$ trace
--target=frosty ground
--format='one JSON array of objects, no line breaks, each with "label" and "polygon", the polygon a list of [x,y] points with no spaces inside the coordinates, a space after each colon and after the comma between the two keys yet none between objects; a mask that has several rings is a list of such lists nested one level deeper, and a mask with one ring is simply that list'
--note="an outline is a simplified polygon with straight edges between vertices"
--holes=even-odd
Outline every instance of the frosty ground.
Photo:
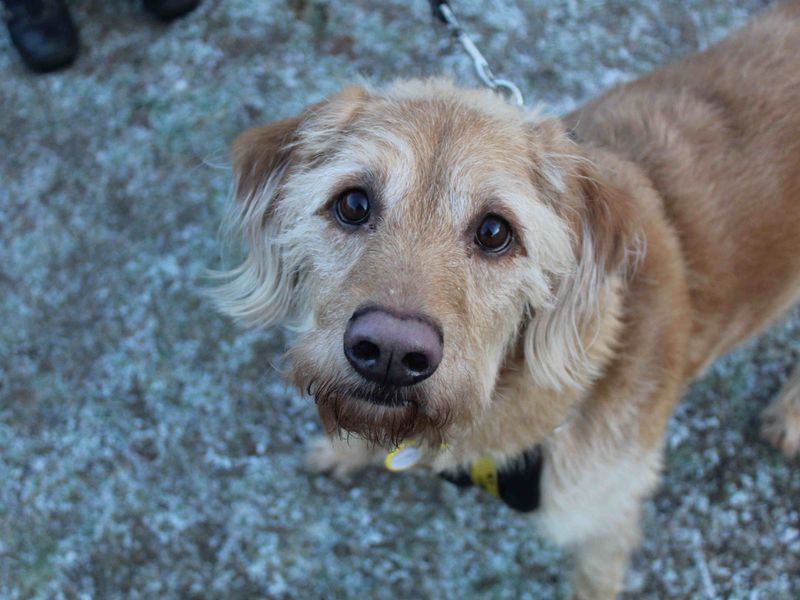
[{"label": "frosty ground", "polygon": [[[204,1],[198,12],[167,27],[147,19],[132,1],[73,3],[84,42],[77,65],[63,73],[35,78],[23,70],[5,35],[0,35],[0,342],[0,598],[555,598],[566,592],[566,556],[536,538],[525,520],[478,491],[464,493],[424,473],[399,476],[372,470],[349,486],[303,472],[303,443],[319,431],[312,402],[286,389],[277,371],[286,339],[280,331],[244,332],[214,313],[203,293],[205,268],[221,266],[217,230],[229,189],[226,146],[246,126],[290,115],[359,76],[374,82],[444,72],[474,86],[468,62],[432,23],[426,1]],[[628,578],[627,598],[800,598],[800,470],[757,438],[757,417],[800,354],[800,312],[720,363],[689,390],[669,429],[664,482],[645,510],[644,539]],[[755,0],[622,1],[454,0],[454,6],[498,71],[519,83],[528,98],[558,114],[612,85],[714,42],[763,5]]]}]

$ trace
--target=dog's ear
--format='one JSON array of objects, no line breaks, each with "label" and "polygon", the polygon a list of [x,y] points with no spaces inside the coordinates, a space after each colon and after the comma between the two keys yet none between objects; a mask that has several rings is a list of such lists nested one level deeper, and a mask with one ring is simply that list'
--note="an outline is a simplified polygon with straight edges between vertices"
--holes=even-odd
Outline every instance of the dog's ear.
[{"label": "dog's ear", "polygon": [[234,175],[234,196],[223,232],[223,236],[243,239],[247,247],[247,254],[240,266],[219,275],[228,281],[213,291],[217,307],[223,312],[246,325],[265,326],[280,322],[290,326],[299,325],[308,316],[307,297],[304,286],[308,269],[308,260],[298,245],[290,240],[291,230],[298,220],[295,207],[285,206],[284,200],[286,184],[293,171],[311,161],[323,158],[338,134],[367,96],[363,89],[351,86],[328,100],[309,106],[298,116],[247,130],[236,139],[231,149]]},{"label": "dog's ear", "polygon": [[533,311],[524,334],[525,359],[536,383],[557,390],[567,387],[583,388],[596,377],[611,349],[609,345],[619,318],[619,290],[640,258],[643,249],[638,232],[634,207],[628,194],[603,175],[592,155],[570,140],[560,123],[547,121],[537,126],[535,144],[536,183],[572,231],[574,266],[568,273],[553,278],[551,301],[546,308]]},{"label": "dog's ear", "polygon": [[[253,200],[260,190],[267,185],[271,178],[278,176],[288,166],[292,147],[296,140],[296,135],[307,113],[266,125],[254,127],[240,134],[234,142],[231,151],[235,184],[235,197],[238,202],[247,204]],[[312,108],[320,109],[319,105]]]}]

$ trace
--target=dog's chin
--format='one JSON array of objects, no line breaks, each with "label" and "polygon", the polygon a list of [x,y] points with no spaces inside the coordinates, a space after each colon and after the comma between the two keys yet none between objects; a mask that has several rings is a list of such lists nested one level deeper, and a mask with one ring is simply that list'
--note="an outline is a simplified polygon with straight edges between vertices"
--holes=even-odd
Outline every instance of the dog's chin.
[{"label": "dog's chin", "polygon": [[315,399],[323,426],[329,434],[354,435],[376,445],[389,448],[397,446],[405,440],[412,439],[438,446],[444,441],[444,433],[450,419],[446,411],[430,409],[430,403],[423,393],[414,388],[390,388],[364,383],[346,383],[329,380],[309,382],[306,391]]}]

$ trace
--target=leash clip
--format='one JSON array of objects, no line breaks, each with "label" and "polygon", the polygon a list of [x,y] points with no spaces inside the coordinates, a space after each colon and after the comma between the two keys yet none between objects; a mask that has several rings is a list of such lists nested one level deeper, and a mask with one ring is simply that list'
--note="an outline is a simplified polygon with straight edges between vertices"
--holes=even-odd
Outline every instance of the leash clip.
[{"label": "leash clip", "polygon": [[447,0],[430,0],[434,16],[448,27],[453,36],[462,46],[472,60],[474,68],[478,76],[485,85],[495,91],[499,91],[515,103],[519,107],[524,106],[524,98],[519,88],[510,80],[496,77],[492,71],[486,59],[469,36],[464,31],[452,10]]}]

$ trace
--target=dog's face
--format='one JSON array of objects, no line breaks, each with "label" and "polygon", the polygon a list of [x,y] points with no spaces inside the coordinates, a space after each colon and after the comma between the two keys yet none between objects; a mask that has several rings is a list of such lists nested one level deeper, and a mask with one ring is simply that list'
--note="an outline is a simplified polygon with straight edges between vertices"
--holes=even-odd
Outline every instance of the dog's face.
[{"label": "dog's face", "polygon": [[623,253],[608,194],[556,123],[537,121],[487,92],[466,92],[437,81],[401,83],[381,94],[352,87],[296,118],[246,131],[234,145],[237,197],[233,221],[248,242],[248,256],[219,294],[221,308],[238,319],[261,325],[282,322],[300,328],[301,336],[290,351],[291,379],[315,398],[325,427],[349,431],[388,446],[414,436],[439,444],[453,429],[466,429],[494,409],[493,394],[502,370],[526,364],[533,384],[545,387],[580,386],[593,374],[583,344],[600,287]]}]

